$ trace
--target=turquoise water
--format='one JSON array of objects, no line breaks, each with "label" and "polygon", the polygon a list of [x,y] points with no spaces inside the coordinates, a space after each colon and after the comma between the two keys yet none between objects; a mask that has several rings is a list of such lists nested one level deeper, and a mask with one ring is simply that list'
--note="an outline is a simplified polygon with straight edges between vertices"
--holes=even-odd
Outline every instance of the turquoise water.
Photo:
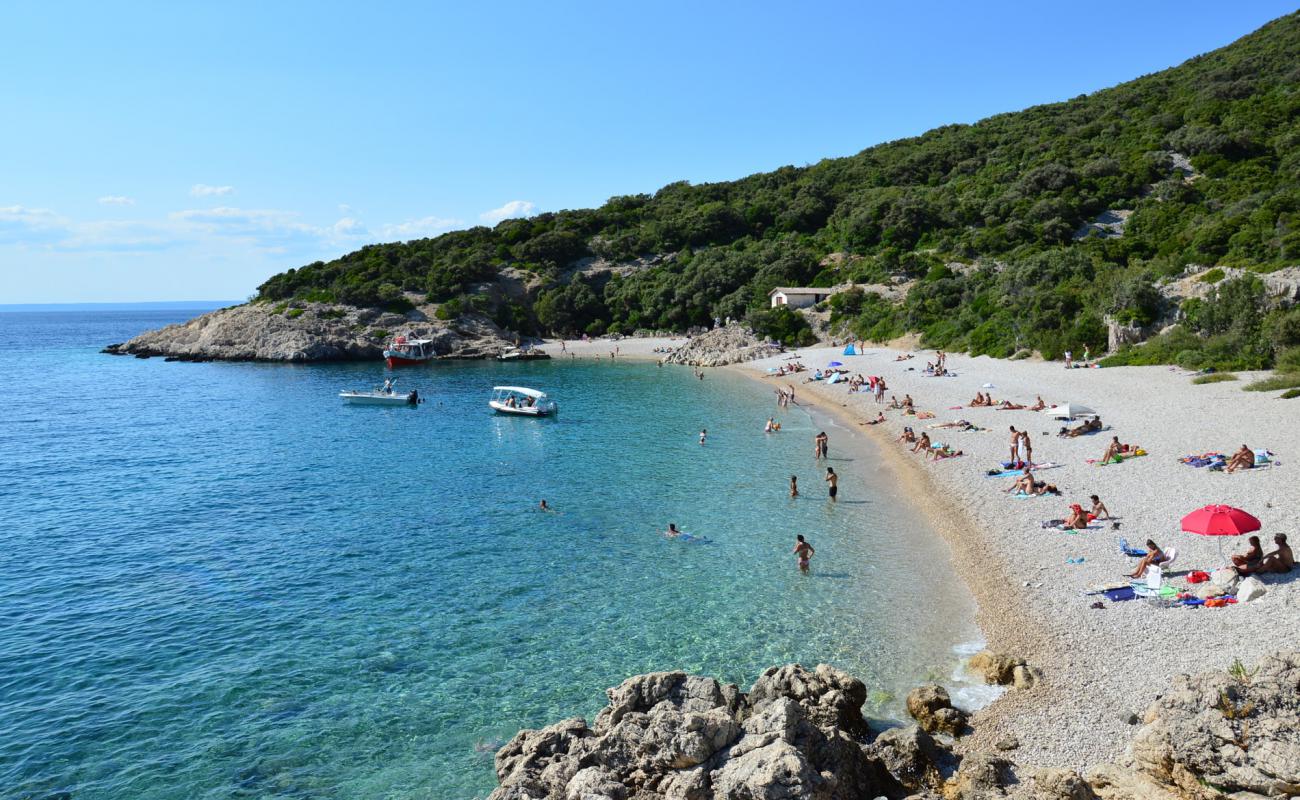
[{"label": "turquoise water", "polygon": [[[0,313],[0,445],[5,456],[0,498],[0,782],[6,796],[98,798],[472,798],[492,790],[491,751],[517,730],[600,709],[604,689],[637,672],[681,668],[748,685],[766,665],[832,662],[867,680],[880,714],[896,713],[901,695],[921,677],[951,674],[954,646],[975,637],[972,603],[949,569],[945,547],[913,518],[875,463],[845,450],[852,433],[796,409],[777,413],[772,396],[746,379],[715,371],[699,382],[688,369],[624,363],[454,363],[402,371],[400,381],[430,397],[419,409],[343,406],[338,389],[375,383],[383,374],[377,365],[186,364],[98,355],[98,348],[187,313],[152,312]],[[490,387],[501,382],[547,389],[562,407],[554,421],[493,417],[485,406]],[[832,464],[842,476],[839,505],[828,503],[810,444],[819,427],[830,432]],[[810,575],[799,574],[790,553],[796,532],[806,534],[818,550]],[[683,543],[659,535],[669,521],[707,541]],[[798,473],[805,497],[787,498],[789,474]],[[784,431],[764,436],[762,424],[775,413]],[[544,497],[558,513],[535,510]]]}]

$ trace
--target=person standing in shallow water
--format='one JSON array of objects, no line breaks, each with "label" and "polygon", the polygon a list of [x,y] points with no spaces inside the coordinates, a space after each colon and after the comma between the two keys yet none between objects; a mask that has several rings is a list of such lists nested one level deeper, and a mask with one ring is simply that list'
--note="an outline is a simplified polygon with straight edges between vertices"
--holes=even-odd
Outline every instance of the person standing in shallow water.
[{"label": "person standing in shallow water", "polygon": [[831,501],[835,502],[837,498],[838,488],[838,476],[834,471],[832,467],[826,467],[826,475],[824,479],[828,485],[828,493]]},{"label": "person standing in shallow water", "polygon": [[828,448],[828,435],[823,431],[817,434],[814,438],[815,459],[827,458]]},{"label": "person standing in shallow water", "polygon": [[811,558],[815,553],[815,549],[807,542],[802,534],[796,536],[797,540],[793,553],[797,556],[799,569],[803,572],[808,572]]},{"label": "person standing in shallow water", "polygon": [[799,496],[799,492],[797,482],[797,476],[791,474],[789,488],[791,498],[796,498]]},{"label": "person standing in shallow water", "polygon": [[707,429],[701,429],[699,436],[699,444],[704,445],[706,441],[707,437]]}]

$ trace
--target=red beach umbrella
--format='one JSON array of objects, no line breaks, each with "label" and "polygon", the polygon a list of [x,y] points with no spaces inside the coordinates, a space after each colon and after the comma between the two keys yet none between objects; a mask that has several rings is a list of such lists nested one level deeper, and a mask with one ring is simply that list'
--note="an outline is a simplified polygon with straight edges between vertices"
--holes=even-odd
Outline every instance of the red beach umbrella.
[{"label": "red beach umbrella", "polygon": [[1260,530],[1261,522],[1254,516],[1240,509],[1225,505],[1208,505],[1189,514],[1181,520],[1182,531],[1209,536],[1234,536]]}]

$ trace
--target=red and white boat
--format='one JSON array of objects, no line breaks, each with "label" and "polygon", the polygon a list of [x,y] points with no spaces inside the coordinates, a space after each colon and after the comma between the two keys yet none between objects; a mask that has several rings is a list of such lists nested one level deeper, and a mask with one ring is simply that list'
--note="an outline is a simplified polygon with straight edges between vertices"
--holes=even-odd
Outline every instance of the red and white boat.
[{"label": "red and white boat", "polygon": [[404,336],[396,336],[383,352],[386,363],[389,368],[421,364],[432,360],[436,355],[432,339],[410,339]]}]

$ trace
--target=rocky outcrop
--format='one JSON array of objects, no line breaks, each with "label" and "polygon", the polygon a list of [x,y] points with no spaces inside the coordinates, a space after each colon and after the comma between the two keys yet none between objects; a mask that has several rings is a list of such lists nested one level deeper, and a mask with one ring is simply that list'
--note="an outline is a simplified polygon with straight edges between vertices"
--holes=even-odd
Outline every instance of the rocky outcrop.
[{"label": "rocky outcrop", "polygon": [[906,705],[908,712],[917,722],[921,729],[929,733],[942,733],[954,736],[959,735],[966,726],[968,714],[953,707],[947,690],[935,684],[928,684],[913,689],[906,698]]},{"label": "rocky outcrop", "polygon": [[1040,680],[1041,675],[1038,670],[1029,666],[1024,659],[984,650],[971,657],[966,666],[968,671],[982,678],[986,683],[994,685],[1011,685],[1023,689],[1031,687]]},{"label": "rocky outcrop", "polygon": [[701,366],[718,366],[749,361],[770,356],[781,351],[781,347],[761,342],[749,328],[738,322],[717,328],[694,337],[666,359],[667,363]]},{"label": "rocky outcrop", "polygon": [[140,335],[124,343],[111,345],[104,352],[142,356],[160,356],[180,360],[217,360],[301,362],[379,359],[389,337],[396,334],[432,339],[438,355],[451,358],[482,358],[494,356],[514,342],[485,317],[469,315],[450,321],[431,319],[432,307],[401,314],[329,304],[303,303],[292,307],[286,304],[261,303],[241,305],[208,313],[194,319]]},{"label": "rocky outcrop", "polygon": [[832,800],[904,795],[903,787],[891,777],[880,757],[870,752],[853,732],[868,732],[860,709],[867,695],[863,683],[824,664],[811,671],[797,665],[766,670],[746,696],[733,686],[675,671],[634,677],[608,692],[609,705],[598,714],[592,727],[576,718],[539,730],[522,730],[496,755],[496,769],[500,785],[490,797],[494,800],[676,798],[683,800],[781,798]]},{"label": "rocky outcrop", "polygon": [[1150,777],[1189,798],[1214,798],[1244,792],[1271,797],[1300,795],[1300,651],[1264,658],[1252,672],[1238,664],[1233,670],[1176,677],[1170,690],[1147,709],[1144,726],[1137,733],[1129,749],[1136,765]]}]

